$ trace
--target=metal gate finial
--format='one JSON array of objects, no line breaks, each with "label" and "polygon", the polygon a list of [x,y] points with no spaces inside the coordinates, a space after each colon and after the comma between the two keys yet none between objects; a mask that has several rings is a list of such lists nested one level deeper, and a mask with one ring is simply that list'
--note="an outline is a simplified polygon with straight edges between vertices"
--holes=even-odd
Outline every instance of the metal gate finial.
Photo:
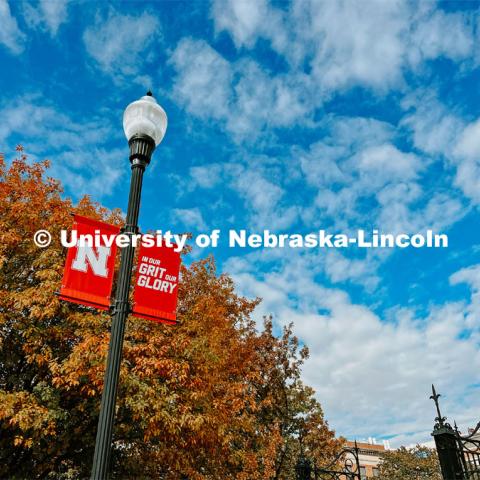
[{"label": "metal gate finial", "polygon": [[437,412],[438,415],[436,419],[435,419],[437,423],[437,428],[441,428],[445,426],[446,417],[443,417],[441,413],[438,399],[439,399],[441,395],[436,393],[436,391],[434,386],[432,383],[432,394],[430,397],[435,403],[436,408]]}]

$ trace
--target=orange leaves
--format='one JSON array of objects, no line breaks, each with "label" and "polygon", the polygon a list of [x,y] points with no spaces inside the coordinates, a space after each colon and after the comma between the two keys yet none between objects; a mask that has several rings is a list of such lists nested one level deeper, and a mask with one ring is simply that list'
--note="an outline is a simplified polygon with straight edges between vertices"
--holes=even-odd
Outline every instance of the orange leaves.
[{"label": "orange leaves", "polygon": [[[158,478],[176,480],[187,474],[190,480],[286,480],[292,478],[300,438],[317,458],[330,457],[337,444],[310,389],[300,382],[301,365],[309,352],[300,348],[290,326],[279,339],[273,333],[273,321],[267,318],[263,332],[258,332],[250,315],[259,301],[239,297],[235,292],[233,282],[227,275],[217,275],[213,257],[182,267],[178,309],[179,326],[165,326],[131,317],[126,326],[115,426],[114,476],[118,478]],[[61,280],[65,253],[57,241],[42,251],[33,244],[32,235],[38,229],[48,229],[56,239],[61,228],[70,228],[73,212],[119,225],[123,222],[120,211],[111,212],[85,197],[74,208],[69,199],[62,199],[59,182],[45,177],[46,162],[30,164],[23,155],[8,168],[0,161],[0,263],[0,477],[63,477],[65,471],[75,472],[77,478],[89,477],[109,339],[110,316],[90,308],[59,302],[55,295]]]},{"label": "orange leaves", "polygon": [[49,366],[52,377],[52,383],[55,387],[69,391],[73,390],[74,394],[86,397],[92,397],[100,394],[103,386],[104,370],[104,363],[106,358],[108,346],[108,336],[105,334],[100,337],[96,335],[87,335],[74,345],[70,353],[61,363],[51,362]]},{"label": "orange leaves", "polygon": [[25,433],[13,435],[13,446],[24,446],[28,448],[32,446],[34,439],[40,437],[51,436],[55,434],[55,422],[49,413],[48,409],[39,404],[36,397],[25,392],[9,393],[0,390],[0,422],[7,424],[9,428]]}]

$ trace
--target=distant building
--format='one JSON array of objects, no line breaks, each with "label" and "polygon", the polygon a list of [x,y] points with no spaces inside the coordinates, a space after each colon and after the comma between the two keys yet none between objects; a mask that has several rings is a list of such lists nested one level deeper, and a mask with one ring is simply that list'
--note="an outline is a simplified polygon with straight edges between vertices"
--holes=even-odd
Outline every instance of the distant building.
[{"label": "distant building", "polygon": [[[470,435],[473,440],[480,440],[480,428],[478,431],[476,427],[474,428],[468,428],[468,434],[467,434],[469,437]],[[462,432],[458,432],[461,434],[462,434]]]},{"label": "distant building", "polygon": [[[359,457],[360,471],[362,480],[367,479],[374,478],[379,476],[379,465],[385,452],[389,447],[388,443],[383,445],[377,445],[374,439],[369,439],[369,442],[357,442],[357,446],[359,450]],[[347,446],[352,448],[355,447],[355,442],[347,441]]]}]

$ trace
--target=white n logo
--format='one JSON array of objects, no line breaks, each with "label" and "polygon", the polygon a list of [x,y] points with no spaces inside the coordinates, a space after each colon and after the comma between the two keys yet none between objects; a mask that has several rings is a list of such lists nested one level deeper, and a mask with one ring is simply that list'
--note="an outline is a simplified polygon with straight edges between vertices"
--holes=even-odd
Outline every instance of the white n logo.
[{"label": "white n logo", "polygon": [[77,254],[75,259],[72,264],[71,268],[78,271],[87,272],[88,267],[87,262],[88,261],[95,275],[102,277],[108,277],[107,261],[111,252],[111,247],[103,246],[97,246],[97,255],[91,246],[81,246],[77,245]]}]

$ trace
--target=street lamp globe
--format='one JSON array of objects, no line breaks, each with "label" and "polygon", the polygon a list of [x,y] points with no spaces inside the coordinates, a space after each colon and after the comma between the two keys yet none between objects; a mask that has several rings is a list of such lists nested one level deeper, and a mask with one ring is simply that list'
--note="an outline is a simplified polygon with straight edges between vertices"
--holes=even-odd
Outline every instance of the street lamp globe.
[{"label": "street lamp globe", "polygon": [[161,142],[165,134],[167,127],[167,117],[165,112],[150,92],[146,95],[128,105],[124,113],[123,122],[123,127],[128,141],[135,135],[146,135],[152,138],[157,146]]},{"label": "street lamp globe", "polygon": [[151,155],[154,149],[162,140],[165,134],[167,127],[167,116],[164,110],[157,102],[150,91],[146,95],[128,105],[124,113],[123,120],[123,125],[125,134],[130,146],[131,152],[130,160],[133,161],[134,158],[141,158],[149,164]]}]

